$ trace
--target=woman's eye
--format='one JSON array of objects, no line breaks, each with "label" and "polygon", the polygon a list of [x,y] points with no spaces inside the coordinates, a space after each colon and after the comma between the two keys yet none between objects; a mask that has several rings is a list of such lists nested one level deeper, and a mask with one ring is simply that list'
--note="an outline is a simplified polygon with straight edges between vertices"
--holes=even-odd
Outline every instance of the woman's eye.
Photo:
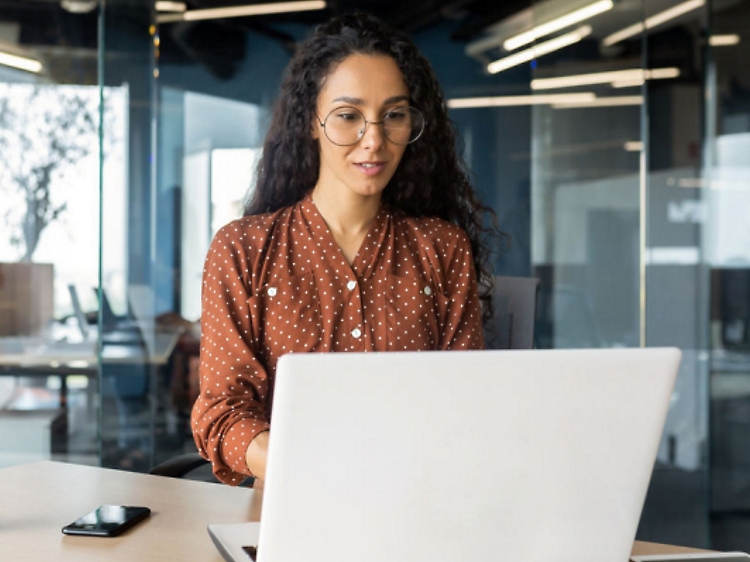
[{"label": "woman's eye", "polygon": [[352,121],[357,120],[359,119],[359,115],[355,113],[337,113],[336,117],[345,121]]},{"label": "woman's eye", "polygon": [[396,122],[402,120],[406,119],[406,112],[401,110],[394,110],[387,113],[384,118],[385,119]]}]

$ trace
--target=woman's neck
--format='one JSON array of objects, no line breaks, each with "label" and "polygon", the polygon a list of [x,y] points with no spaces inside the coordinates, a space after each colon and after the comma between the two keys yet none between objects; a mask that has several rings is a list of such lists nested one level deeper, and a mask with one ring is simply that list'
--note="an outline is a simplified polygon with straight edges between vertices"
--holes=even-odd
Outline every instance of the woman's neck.
[{"label": "woman's neck", "polygon": [[364,197],[353,194],[330,193],[316,185],[312,193],[312,198],[316,206],[329,228],[335,234],[341,234],[345,236],[355,235],[359,233],[366,233],[378,212],[380,204],[380,194]]},{"label": "woman's neck", "polygon": [[380,204],[380,194],[364,197],[352,194],[331,193],[318,185],[313,189],[312,198],[318,210],[349,263],[351,264],[358,251],[361,244],[378,212]]}]

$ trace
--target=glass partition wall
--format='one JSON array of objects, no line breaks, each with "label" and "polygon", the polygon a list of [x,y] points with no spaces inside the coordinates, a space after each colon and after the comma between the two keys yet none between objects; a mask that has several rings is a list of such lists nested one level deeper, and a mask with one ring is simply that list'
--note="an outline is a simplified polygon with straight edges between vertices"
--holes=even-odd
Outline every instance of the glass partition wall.
[{"label": "glass partition wall", "polygon": [[696,213],[695,222],[700,225],[701,264],[704,268],[710,300],[699,316],[708,339],[709,413],[708,463],[710,470],[710,525],[712,542],[749,551],[750,501],[750,443],[750,275],[750,110],[750,37],[750,3],[746,2],[712,2],[707,9],[702,45],[704,55],[703,82],[703,98],[704,116],[700,132],[702,136],[700,173],[693,178],[674,177],[671,182],[694,193]]},{"label": "glass partition wall", "polygon": [[144,471],[182,453],[195,451],[189,425],[189,413],[198,391],[201,273],[209,242],[218,228],[241,215],[244,198],[250,187],[268,113],[293,44],[310,27],[279,20],[285,31],[256,33],[251,21],[244,19],[182,22],[180,12],[158,11],[152,2],[108,2],[103,15],[104,48],[102,54],[104,91],[116,91],[120,96],[104,103],[108,112],[115,101],[123,106],[126,119],[122,133],[129,157],[121,174],[103,174],[103,215],[113,217],[103,225],[102,236],[116,237],[116,242],[103,241],[102,264],[101,461],[104,466]]},{"label": "glass partition wall", "polygon": [[[97,14],[95,4],[75,13],[54,2],[5,2],[0,2],[0,466],[53,458],[89,463],[99,462],[95,408],[97,401],[96,317],[99,258],[99,96],[97,62]],[[111,148],[114,154],[118,149],[115,142]]]},{"label": "glass partition wall", "polygon": [[[748,2],[658,0],[588,3],[571,1],[536,2],[533,22],[542,30],[562,14],[572,19],[584,12],[594,15],[567,28],[570,35],[565,47],[535,60],[531,88],[535,95],[589,96],[589,100],[557,98],[557,103],[535,105],[533,118],[531,262],[542,283],[537,340],[539,347],[677,346],[683,351],[683,359],[639,531],[639,539],[748,550],[748,479],[745,436],[748,428],[747,297],[749,289],[745,240],[750,233],[746,205],[750,151],[745,143],[748,127],[747,26],[750,9]],[[535,49],[544,51],[551,38],[537,33]]]}]

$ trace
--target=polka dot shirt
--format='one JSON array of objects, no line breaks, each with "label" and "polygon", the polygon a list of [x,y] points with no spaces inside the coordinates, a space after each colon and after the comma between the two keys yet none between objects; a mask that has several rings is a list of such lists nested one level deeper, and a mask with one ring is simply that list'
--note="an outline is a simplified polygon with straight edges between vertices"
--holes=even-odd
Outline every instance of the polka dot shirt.
[{"label": "polka dot shirt", "polygon": [[238,485],[250,473],[244,457],[251,439],[270,428],[274,375],[279,356],[293,352],[435,350],[483,348],[483,337],[477,285],[469,239],[461,228],[436,218],[410,218],[381,207],[352,263],[348,263],[309,195],[298,203],[273,213],[242,218],[227,225],[214,236],[203,271],[200,367],[200,394],[192,411],[192,429],[199,452],[212,462],[214,472],[221,482]]}]

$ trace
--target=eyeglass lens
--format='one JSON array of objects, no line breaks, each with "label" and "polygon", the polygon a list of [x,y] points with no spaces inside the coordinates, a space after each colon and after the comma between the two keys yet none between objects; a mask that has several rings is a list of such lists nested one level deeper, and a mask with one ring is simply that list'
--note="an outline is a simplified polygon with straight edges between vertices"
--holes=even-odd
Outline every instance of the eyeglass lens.
[{"label": "eyeglass lens", "polygon": [[[326,118],[323,124],[326,135],[333,144],[344,146],[354,144],[364,136],[366,128],[370,124],[359,110],[349,107],[341,107],[333,110]],[[385,136],[394,144],[405,145],[411,143],[420,136],[424,128],[424,120],[420,112],[412,107],[399,107],[388,111],[382,118],[382,125]]]}]

